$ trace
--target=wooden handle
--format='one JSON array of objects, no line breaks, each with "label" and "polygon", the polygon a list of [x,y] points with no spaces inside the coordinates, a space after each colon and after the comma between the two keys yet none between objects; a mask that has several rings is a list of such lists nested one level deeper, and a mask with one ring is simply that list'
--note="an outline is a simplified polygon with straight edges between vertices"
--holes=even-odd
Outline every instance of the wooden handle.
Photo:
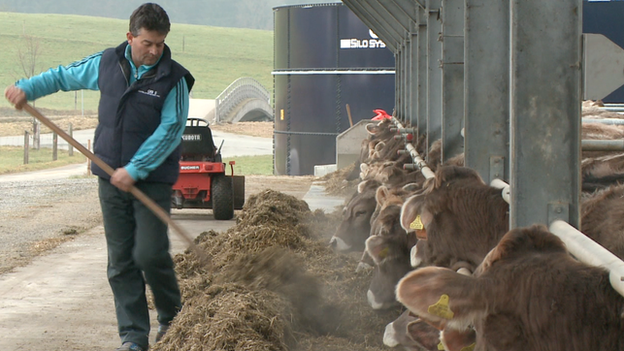
[{"label": "wooden handle", "polygon": [[[156,203],[150,198],[133,185],[129,191],[158,217],[165,223],[172,227],[177,234],[189,245],[189,248],[193,249],[201,260],[207,263],[208,259],[204,251],[202,251],[195,245],[191,236],[182,228],[173,221],[167,213]],[[102,169],[109,175],[112,176],[114,169],[73,138],[47,118],[36,109],[29,104],[25,104],[22,108],[26,111],[56,133]]]},{"label": "wooden handle", "polygon": [[349,104],[346,104],[346,108],[347,112],[350,125],[351,128],[353,125],[353,124],[350,108]]}]

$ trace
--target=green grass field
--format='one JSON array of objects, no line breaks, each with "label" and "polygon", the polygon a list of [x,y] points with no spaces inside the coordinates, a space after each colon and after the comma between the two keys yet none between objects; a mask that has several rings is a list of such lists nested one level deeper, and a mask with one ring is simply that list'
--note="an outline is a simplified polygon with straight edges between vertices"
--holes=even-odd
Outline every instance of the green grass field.
[{"label": "green grass field", "polygon": [[[128,20],[71,15],[10,13],[0,12],[0,62],[0,83],[5,87],[25,76],[21,64],[28,60],[20,60],[19,53],[28,53],[30,48],[39,47],[34,62],[37,73],[62,65],[66,65],[106,48],[118,45],[125,40],[128,27]],[[192,98],[213,99],[238,77],[250,77],[257,80],[268,89],[272,90],[273,46],[273,31],[180,24],[173,23],[166,41],[175,59],[191,71],[196,80],[192,93]],[[23,166],[23,148],[1,147],[0,152],[0,173],[18,172],[50,168],[73,163],[85,162],[85,157],[76,151],[71,158],[59,150],[59,160],[52,162],[51,150],[30,151],[30,164]],[[36,107],[49,115],[57,111],[67,112],[84,109],[88,114],[96,111],[100,93],[93,91],[61,92],[36,100]],[[236,161],[235,174],[244,175],[273,175],[272,156],[232,158]],[[3,97],[0,101],[0,116],[28,115],[24,112],[17,112]]]},{"label": "green grass field", "polygon": [[[235,161],[234,170],[234,175],[273,175],[273,155],[262,155],[260,156],[247,156],[228,158],[223,159],[223,162],[227,165],[231,160]],[[229,164],[227,171],[226,169],[226,174],[230,175]]]},{"label": "green grass field", "polygon": [[[31,43],[37,44],[39,53],[36,57],[34,66],[37,73],[61,65],[65,65],[111,46],[116,46],[125,40],[128,27],[128,20],[72,15],[10,13],[0,12],[0,45],[3,49],[0,53],[0,84],[4,84],[2,89],[25,75],[21,67],[20,52],[27,53],[29,47],[34,47],[25,36],[32,37]],[[272,90],[273,46],[273,32],[269,31],[180,24],[173,23],[166,42],[172,50],[173,58],[189,69],[197,80],[192,92],[192,98],[213,99],[238,77],[251,77],[257,80],[268,89]],[[81,92],[60,92],[36,101],[37,108],[47,108],[55,110],[77,110],[96,111],[99,92],[85,91]],[[10,107],[9,103],[1,98],[0,107]]]},{"label": "green grass field", "polygon": [[39,150],[29,149],[28,164],[24,164],[24,149],[21,147],[12,147],[4,146],[0,148],[0,174],[14,173],[19,172],[33,171],[59,167],[71,164],[86,162],[86,157],[76,150],[74,150],[73,156],[69,156],[67,150],[57,150],[57,160],[53,162],[53,156],[52,149],[47,148],[43,148]]},{"label": "green grass field", "polygon": [[[52,149],[29,150],[29,163],[24,165],[24,149],[20,147],[10,147],[4,146],[0,148],[0,174],[4,174],[40,170],[64,166],[69,164],[82,163],[86,162],[86,158],[75,149],[73,156],[69,156],[67,150],[57,150],[57,161],[52,160]],[[264,155],[260,156],[248,156],[227,158],[222,161],[227,164],[231,161],[235,161],[234,170],[234,175],[273,175],[273,160],[272,155]],[[225,173],[230,174],[229,164]]]}]

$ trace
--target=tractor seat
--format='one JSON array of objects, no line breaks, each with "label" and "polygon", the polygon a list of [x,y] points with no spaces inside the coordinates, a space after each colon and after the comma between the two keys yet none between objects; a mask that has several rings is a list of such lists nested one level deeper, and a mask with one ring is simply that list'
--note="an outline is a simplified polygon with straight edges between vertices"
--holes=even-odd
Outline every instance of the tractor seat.
[{"label": "tractor seat", "polygon": [[[214,161],[215,159],[217,149],[214,143],[211,130],[208,125],[208,122],[202,119],[196,118],[188,118],[186,127],[182,136],[181,149],[181,156],[182,160],[191,161]],[[198,125],[203,121],[206,125]]]}]

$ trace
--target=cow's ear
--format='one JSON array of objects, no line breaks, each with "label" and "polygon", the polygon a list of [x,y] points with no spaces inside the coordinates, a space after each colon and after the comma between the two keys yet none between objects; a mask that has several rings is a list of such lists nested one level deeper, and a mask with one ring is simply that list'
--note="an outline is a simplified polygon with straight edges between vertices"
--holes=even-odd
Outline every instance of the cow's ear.
[{"label": "cow's ear", "polygon": [[390,195],[390,191],[387,187],[382,185],[378,187],[376,191],[375,198],[377,202],[380,206],[384,204]]},{"label": "cow's ear", "polygon": [[360,166],[360,179],[362,179],[364,180],[367,176],[369,172],[370,167],[369,165],[365,163],[361,163]]},{"label": "cow's ear", "polygon": [[421,189],[422,185],[418,183],[414,182],[413,183],[409,183],[403,186],[402,185],[402,190],[409,192],[415,192]]},{"label": "cow's ear", "polygon": [[418,194],[410,197],[405,201],[401,208],[400,221],[402,228],[408,232],[414,231],[415,230],[410,228],[410,224],[412,224],[416,218],[420,213],[420,208],[424,199],[422,195]]},{"label": "cow's ear", "polygon": [[426,241],[422,240],[418,240],[416,244],[411,247],[410,252],[410,263],[411,267],[415,268],[421,265],[424,260],[425,256],[425,251],[427,250],[426,245]]},{"label": "cow's ear", "polygon": [[365,245],[365,249],[367,254],[372,258],[374,262],[378,265],[387,257],[389,252],[389,248],[384,238],[380,236],[376,235],[372,235],[366,240]]},{"label": "cow's ear", "polygon": [[[357,188],[357,192],[361,194],[361,193],[365,192],[368,188],[372,188],[375,185],[372,180],[368,179],[369,180],[363,180],[358,183]],[[363,168],[361,167],[360,167],[361,169]]]},{"label": "cow's ear", "polygon": [[374,149],[377,153],[383,150],[386,145],[387,144],[383,141],[379,141],[375,146]]},{"label": "cow's ear", "polygon": [[421,221],[426,229],[427,228],[429,227],[433,219],[433,215],[428,209],[426,205],[422,205],[420,213]]},{"label": "cow's ear", "polygon": [[480,284],[480,280],[473,277],[459,274],[449,269],[440,267],[424,267],[410,272],[399,281],[396,288],[396,299],[415,314],[428,321],[443,328],[448,326],[459,329],[464,329],[485,312],[486,304],[486,295],[490,289],[484,289]]},{"label": "cow's ear", "polygon": [[400,221],[402,228],[408,232],[415,232],[418,239],[425,240],[427,239],[427,229],[433,219],[433,215],[427,209],[424,205],[424,195],[418,194],[407,199],[404,203],[401,209]]},{"label": "cow's ear", "polygon": [[440,342],[440,331],[423,320],[422,319],[418,319],[407,324],[407,334],[412,340],[423,348],[427,350],[438,350],[438,346]]},{"label": "cow's ear", "polygon": [[374,135],[378,132],[378,129],[377,124],[373,123],[368,123],[365,128],[369,134]]}]

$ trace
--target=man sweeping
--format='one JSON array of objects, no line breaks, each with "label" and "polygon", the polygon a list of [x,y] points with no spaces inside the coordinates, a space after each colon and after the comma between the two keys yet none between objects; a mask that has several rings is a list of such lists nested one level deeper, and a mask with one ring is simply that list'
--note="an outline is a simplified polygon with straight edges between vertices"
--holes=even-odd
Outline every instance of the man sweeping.
[{"label": "man sweeping", "polygon": [[119,333],[122,345],[117,351],[146,351],[149,346],[150,321],[146,295],[146,284],[151,287],[160,325],[155,339],[156,343],[163,337],[172,321],[181,308],[181,297],[169,249],[168,227],[148,208],[128,192],[134,185],[170,214],[172,187],[179,175],[179,147],[188,114],[189,92],[195,80],[187,70],[171,58],[171,51],[164,42],[171,28],[168,16],[162,7],[153,3],[144,3],[131,14],[126,41],[114,48],[109,48],[66,66],[60,66],[28,79],[23,79],[6,88],[5,97],[20,110],[26,102],[60,91],[87,89],[100,91],[99,120],[94,139],[94,153],[115,170],[111,176],[94,164],[91,171],[99,177],[99,194],[108,252],[107,276],[113,292]]}]

